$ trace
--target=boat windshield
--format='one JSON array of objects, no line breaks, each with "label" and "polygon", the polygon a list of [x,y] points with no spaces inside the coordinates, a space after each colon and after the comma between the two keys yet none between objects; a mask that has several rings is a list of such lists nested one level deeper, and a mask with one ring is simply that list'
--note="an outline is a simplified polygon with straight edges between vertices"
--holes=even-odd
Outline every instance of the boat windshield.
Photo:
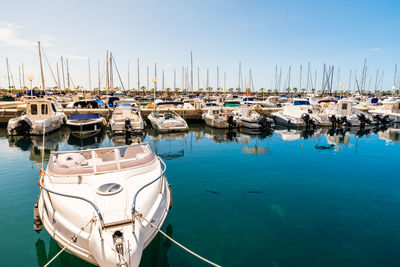
[{"label": "boat windshield", "polygon": [[49,164],[47,169],[49,173],[59,176],[70,176],[88,174],[94,174],[117,171],[145,165],[154,161],[155,156],[149,144],[142,144],[140,145],[125,146],[114,148],[110,148],[69,152],[53,152],[50,157]]}]

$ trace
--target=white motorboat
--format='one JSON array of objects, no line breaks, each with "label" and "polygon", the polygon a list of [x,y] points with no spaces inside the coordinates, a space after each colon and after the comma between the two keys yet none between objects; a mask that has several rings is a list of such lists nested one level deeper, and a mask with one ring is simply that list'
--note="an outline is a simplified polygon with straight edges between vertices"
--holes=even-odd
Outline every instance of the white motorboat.
[{"label": "white motorboat", "polygon": [[273,119],[260,115],[259,113],[250,108],[243,107],[239,107],[232,111],[232,113],[234,117],[233,119],[236,124],[240,127],[250,128],[251,129],[270,128],[272,127],[274,123]]},{"label": "white motorboat", "polygon": [[273,116],[275,123],[286,126],[299,127],[306,127],[308,123],[312,123],[312,120],[308,119],[311,117],[309,115],[312,111],[312,107],[307,99],[294,99],[292,103],[285,105],[282,110],[275,112],[271,114]]},{"label": "white motorboat", "polygon": [[336,102],[320,103],[320,109],[310,115],[315,122],[316,126],[332,126],[334,127],[342,125],[353,127],[358,127],[368,125],[372,123],[371,119],[369,115],[354,108],[353,107],[353,102],[348,100],[341,100]]},{"label": "white motorboat", "polygon": [[400,100],[397,100],[393,102],[388,102],[384,104],[378,108],[369,110],[368,112],[373,115],[374,120],[383,120],[384,124],[386,122],[392,122],[399,123],[400,121]]},{"label": "white motorboat", "polygon": [[144,128],[144,122],[141,113],[140,109],[133,103],[125,102],[116,102],[114,110],[112,116],[109,122],[113,133],[117,134],[132,133],[141,133]]},{"label": "white motorboat", "polygon": [[171,204],[171,190],[165,175],[166,166],[162,160],[154,154],[149,143],[127,146],[68,152],[52,152],[49,161],[46,171],[41,172],[39,183],[41,188],[38,201],[34,208],[35,220],[35,230],[40,231],[43,226],[50,235],[61,247],[65,247],[68,252],[90,263],[104,267],[126,266],[133,267],[139,265],[143,251],[157,234],[157,230],[149,222],[161,228]]},{"label": "white motorboat", "polygon": [[228,112],[228,110],[222,107],[210,107],[206,112],[202,114],[202,117],[206,124],[208,126],[216,128],[225,129],[233,127],[234,122],[233,119],[234,116]]},{"label": "white motorboat", "polygon": [[156,109],[151,112],[148,116],[148,120],[149,120],[153,128],[162,133],[169,132],[173,132],[188,131],[189,128],[185,120],[175,112],[171,110],[160,110]]},{"label": "white motorboat", "polygon": [[16,118],[10,119],[7,126],[7,130],[9,135],[24,135],[28,134],[35,135],[39,135],[46,134],[59,129],[65,120],[65,114],[62,112],[58,112],[54,102],[44,99],[35,99],[33,100],[28,100],[27,103],[25,114]]},{"label": "white motorboat", "polygon": [[84,113],[82,114],[71,114],[69,118],[66,123],[70,129],[72,134],[79,137],[84,138],[96,135],[102,130],[106,123],[106,119],[100,115],[102,114],[94,113]]}]

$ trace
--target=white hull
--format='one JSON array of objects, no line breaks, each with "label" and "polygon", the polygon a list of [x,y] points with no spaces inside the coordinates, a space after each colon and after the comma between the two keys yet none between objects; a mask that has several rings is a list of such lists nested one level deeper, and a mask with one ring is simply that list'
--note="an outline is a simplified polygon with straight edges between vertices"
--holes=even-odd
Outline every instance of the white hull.
[{"label": "white hull", "polygon": [[[65,115],[64,117],[64,113],[57,113],[56,116],[44,119],[38,120],[29,120],[32,122],[32,126],[30,130],[29,129],[29,134],[34,135],[42,135],[43,133],[43,122],[45,125],[44,130],[45,134],[58,130],[62,125],[64,121]],[[10,119],[7,126],[7,130],[9,135],[17,135],[18,133],[14,130],[20,120],[22,120],[27,117],[24,115],[19,117],[11,119]]]},{"label": "white hull", "polygon": [[[56,175],[64,165],[58,165],[57,161],[64,155],[51,160],[50,166],[44,175],[41,185],[48,190],[65,194],[83,197],[93,202],[101,213],[103,221],[90,204],[82,200],[54,194],[43,189],[40,194],[38,205],[39,214],[45,228],[55,241],[63,247],[92,219],[95,219],[78,235],[76,241],[67,246],[67,251],[92,264],[109,267],[126,262],[128,266],[139,266],[142,252],[157,234],[157,230],[150,225],[138,215],[132,217],[131,210],[134,197],[137,193],[135,211],[154,224],[161,227],[167,216],[171,201],[171,193],[168,182],[161,169],[161,163],[157,158],[149,159],[140,165],[131,167],[122,164],[133,164],[142,157],[140,153],[128,160],[120,159],[117,164],[119,171],[112,171],[107,167],[101,171],[101,166],[97,157],[94,167],[95,173],[77,175],[69,174],[70,170],[66,168],[65,175]],[[121,185],[122,189],[113,193],[99,193],[100,188],[110,183]],[[118,232],[122,237],[123,254],[118,254],[115,238]],[[81,163],[82,169],[92,166],[94,158],[90,158],[88,163]],[[137,145],[126,148],[132,150],[143,147],[149,145]],[[123,152],[125,148],[113,148],[116,153],[129,153]],[[74,153],[66,154],[68,163],[68,157],[75,158]],[[146,187],[142,187],[152,181],[156,181]],[[103,153],[98,155],[107,155]]]}]

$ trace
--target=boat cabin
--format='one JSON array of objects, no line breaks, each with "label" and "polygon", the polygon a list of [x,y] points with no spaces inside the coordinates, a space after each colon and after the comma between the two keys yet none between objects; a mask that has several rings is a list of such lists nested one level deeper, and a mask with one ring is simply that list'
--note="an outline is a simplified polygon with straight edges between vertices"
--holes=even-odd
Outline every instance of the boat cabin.
[{"label": "boat cabin", "polygon": [[54,103],[48,100],[31,100],[27,102],[27,105],[26,112],[29,119],[38,120],[46,119],[54,116],[57,111],[56,107]]},{"label": "boat cabin", "polygon": [[337,115],[346,116],[350,116],[352,113],[352,102],[350,101],[344,100],[340,100],[337,104]]}]

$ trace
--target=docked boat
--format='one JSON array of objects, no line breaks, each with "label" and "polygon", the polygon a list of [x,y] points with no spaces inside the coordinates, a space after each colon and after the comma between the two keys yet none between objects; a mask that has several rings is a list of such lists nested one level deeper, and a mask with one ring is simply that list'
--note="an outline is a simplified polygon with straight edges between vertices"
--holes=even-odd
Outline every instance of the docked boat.
[{"label": "docked boat", "polygon": [[399,123],[400,121],[400,100],[397,100],[393,102],[388,102],[384,104],[378,108],[369,110],[369,113],[373,115],[374,120],[379,120],[385,122],[392,122]]},{"label": "docked boat", "polygon": [[318,111],[319,112],[314,112],[310,115],[313,120],[317,126],[330,126],[334,127],[338,126],[359,127],[364,127],[367,125],[371,125],[372,121],[369,115],[354,108],[352,101],[346,100],[342,100],[335,102],[323,103]]},{"label": "docked boat", "polygon": [[312,126],[313,122],[309,115],[312,111],[312,107],[307,99],[294,99],[292,103],[285,105],[282,110],[275,112],[271,114],[273,117],[276,124],[285,125],[283,126],[301,127]]},{"label": "docked boat", "polygon": [[70,130],[73,135],[83,138],[93,136],[99,133],[103,128],[106,124],[106,120],[100,114],[96,113],[86,113],[82,114],[71,114],[69,118],[66,123]]},{"label": "docked boat", "polygon": [[204,120],[206,125],[212,127],[216,128],[225,129],[230,128],[235,126],[234,120],[234,116],[228,112],[226,108],[220,107],[210,107],[206,112],[202,114],[202,119]]},{"label": "docked boat", "polygon": [[168,110],[161,110],[155,109],[148,115],[148,119],[150,122],[153,128],[162,133],[169,132],[173,132],[188,131],[189,128],[185,120],[175,112],[171,110],[167,109]]},{"label": "docked boat", "polygon": [[271,128],[274,124],[273,118],[269,118],[261,115],[257,112],[250,108],[243,107],[239,107],[232,111],[233,119],[236,124],[240,127],[243,127],[253,129],[258,129],[265,128],[263,129]]},{"label": "docked boat", "polygon": [[144,128],[144,122],[141,113],[140,109],[133,103],[125,102],[116,102],[114,110],[112,116],[109,123],[113,133],[115,134],[134,133],[141,133]]},{"label": "docked boat", "polygon": [[38,135],[47,134],[54,131],[59,129],[65,121],[65,114],[58,111],[55,105],[52,101],[44,99],[36,99],[32,100],[29,100],[25,103],[27,104],[25,114],[16,118],[10,119],[7,126],[7,130],[9,135]]},{"label": "docked boat", "polygon": [[35,230],[40,231],[43,226],[50,235],[61,247],[65,247],[68,252],[90,263],[104,267],[127,266],[131,267],[139,266],[143,250],[147,247],[157,234],[157,230],[149,222],[156,226],[161,227],[167,216],[171,203],[171,190],[165,175],[166,166],[162,160],[154,154],[149,143],[135,145],[67,152],[52,152],[49,161],[46,171],[41,172],[39,183],[41,189],[38,202],[35,206]]}]

